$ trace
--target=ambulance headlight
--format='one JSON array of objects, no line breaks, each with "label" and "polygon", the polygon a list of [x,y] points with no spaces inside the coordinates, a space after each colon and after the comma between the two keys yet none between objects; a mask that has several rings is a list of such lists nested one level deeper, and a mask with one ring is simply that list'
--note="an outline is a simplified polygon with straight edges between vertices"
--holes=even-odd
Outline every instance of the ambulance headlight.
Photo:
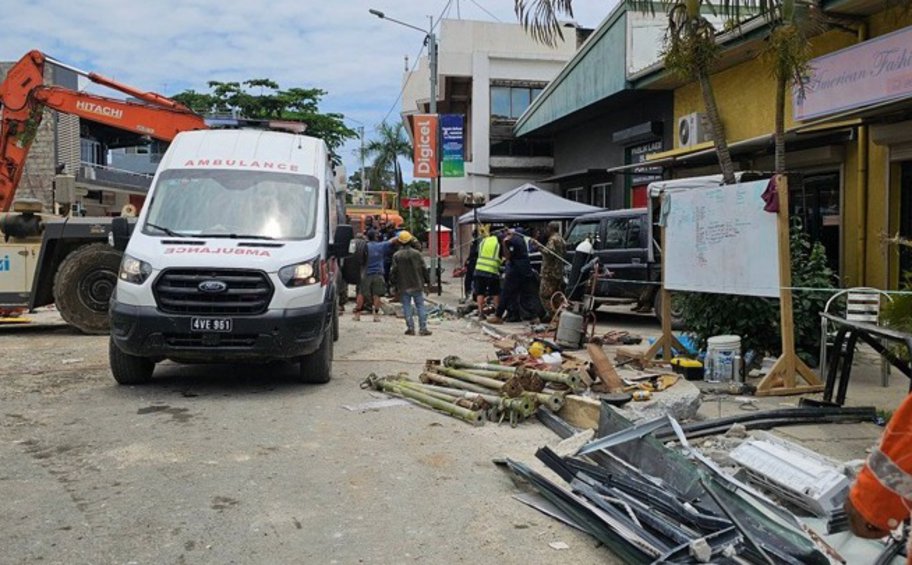
[{"label": "ambulance headlight", "polygon": [[142,284],[152,274],[152,266],[148,263],[125,254],[122,260],[119,273],[119,279],[128,282],[135,284]]}]

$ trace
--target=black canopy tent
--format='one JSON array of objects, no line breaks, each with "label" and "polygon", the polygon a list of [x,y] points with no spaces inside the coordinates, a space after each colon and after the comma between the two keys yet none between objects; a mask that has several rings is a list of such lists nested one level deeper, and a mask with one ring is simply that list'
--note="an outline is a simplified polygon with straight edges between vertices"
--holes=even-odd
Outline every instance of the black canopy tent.
[{"label": "black canopy tent", "polygon": [[[532,184],[527,183],[493,199],[483,207],[477,209],[477,221],[485,223],[508,222],[528,222],[571,219],[586,213],[596,212],[603,209],[563,198],[540,188]],[[458,224],[467,224],[475,221],[475,213],[471,211],[459,217]]]}]

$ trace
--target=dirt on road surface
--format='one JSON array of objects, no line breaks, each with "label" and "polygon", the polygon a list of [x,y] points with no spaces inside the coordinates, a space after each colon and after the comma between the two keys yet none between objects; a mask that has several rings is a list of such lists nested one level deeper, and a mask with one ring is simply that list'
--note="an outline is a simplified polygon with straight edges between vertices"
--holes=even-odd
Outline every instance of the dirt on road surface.
[{"label": "dirt on road surface", "polygon": [[[426,358],[454,354],[474,359],[490,355],[492,349],[477,329],[462,321],[442,322],[431,337],[405,337],[403,322],[387,316],[380,322],[355,322],[345,315],[336,349],[333,380],[325,386],[295,383],[295,365],[220,366],[160,364],[151,385],[131,387],[115,385],[107,365],[107,337],[82,336],[61,325],[0,329],[0,501],[0,544],[3,563],[481,563],[612,562],[610,554],[589,537],[548,518],[510,498],[520,490],[491,460],[504,455],[530,460],[537,448],[557,438],[534,420],[514,428],[490,424],[477,428],[412,405],[365,409],[363,405],[386,397],[358,387],[368,373],[418,372]],[[550,542],[565,542],[570,549],[554,550]]]}]

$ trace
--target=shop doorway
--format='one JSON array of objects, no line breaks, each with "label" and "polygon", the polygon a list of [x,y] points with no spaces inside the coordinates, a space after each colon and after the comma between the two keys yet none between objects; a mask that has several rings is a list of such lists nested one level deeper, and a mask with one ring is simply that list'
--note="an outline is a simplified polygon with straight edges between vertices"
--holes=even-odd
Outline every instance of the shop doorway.
[{"label": "shop doorway", "polygon": [[835,273],[842,275],[840,260],[841,226],[840,218],[841,208],[841,181],[839,172],[829,172],[804,174],[802,186],[793,197],[793,214],[801,219],[803,227],[812,241],[821,243],[826,251],[828,265]]},{"label": "shop doorway", "polygon": [[[902,238],[908,239],[912,239],[912,160],[900,163],[901,172],[900,181],[900,211],[899,234]],[[900,280],[903,280],[905,273],[912,273],[912,248],[905,246],[899,246],[899,254]]]}]

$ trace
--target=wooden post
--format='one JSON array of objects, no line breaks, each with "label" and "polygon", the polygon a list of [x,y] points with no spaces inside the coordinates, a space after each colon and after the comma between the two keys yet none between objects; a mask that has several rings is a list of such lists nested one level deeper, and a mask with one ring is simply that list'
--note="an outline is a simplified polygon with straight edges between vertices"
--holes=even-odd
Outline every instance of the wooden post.
[{"label": "wooden post", "polygon": [[[776,179],[779,202],[777,226],[779,279],[780,287],[780,326],[782,345],[782,353],[770,371],[759,384],[756,392],[756,396],[800,394],[821,392],[824,387],[820,379],[796,354],[793,317],[793,300],[791,285],[790,231],[789,210],[788,183],[786,175],[778,175]],[[801,384],[796,383],[796,376],[800,376],[805,382]]]},{"label": "wooden post", "polygon": [[[672,348],[675,347],[680,351],[686,351],[686,349],[672,333],[671,306],[671,297],[669,292],[665,288],[664,281],[666,270],[666,231],[664,227],[661,227],[661,243],[662,247],[661,252],[661,288],[657,291],[661,293],[661,313],[662,335],[649,349],[643,356],[644,360],[653,360],[661,349],[663,360],[667,362],[673,358]],[[649,221],[653,221],[650,217]]]}]

